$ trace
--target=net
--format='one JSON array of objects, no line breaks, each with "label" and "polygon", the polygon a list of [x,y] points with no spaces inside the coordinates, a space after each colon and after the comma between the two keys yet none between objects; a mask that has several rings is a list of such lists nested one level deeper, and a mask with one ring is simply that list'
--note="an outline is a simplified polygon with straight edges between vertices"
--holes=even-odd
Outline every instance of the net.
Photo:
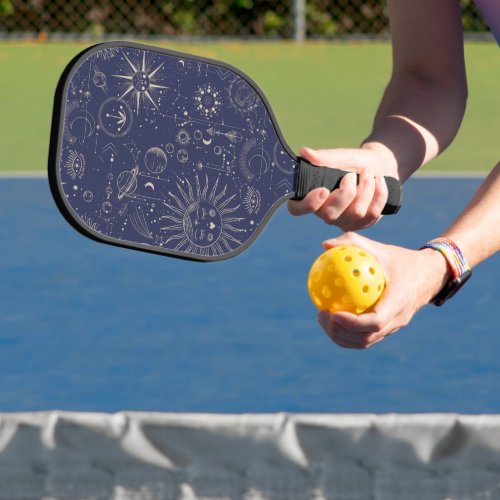
[{"label": "net", "polygon": [[432,499],[451,500],[500,499],[500,415],[416,414],[412,415],[392,414],[381,415],[363,414],[265,414],[261,415],[136,413],[99,414],[85,413],[43,412],[0,414],[0,500],[93,500],[102,499],[125,500],[261,499],[360,500],[421,500]]}]

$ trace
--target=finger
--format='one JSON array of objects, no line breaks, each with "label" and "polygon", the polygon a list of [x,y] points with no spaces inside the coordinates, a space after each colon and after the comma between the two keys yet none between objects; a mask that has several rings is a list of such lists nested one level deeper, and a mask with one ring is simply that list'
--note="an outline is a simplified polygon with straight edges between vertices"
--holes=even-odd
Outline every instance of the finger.
[{"label": "finger", "polygon": [[349,342],[333,336],[329,335],[328,335],[331,340],[336,344],[341,347],[349,349],[353,349],[360,350],[364,348],[352,342]]},{"label": "finger", "polygon": [[356,197],[357,187],[357,177],[355,173],[346,174],[341,181],[339,188],[332,192],[319,209],[315,213],[329,224],[334,224],[349,206]]},{"label": "finger", "polygon": [[373,312],[358,315],[348,312],[339,312],[335,314],[334,322],[337,328],[354,334],[363,335],[368,335],[380,332],[384,326],[384,321],[377,313]]},{"label": "finger", "polygon": [[368,334],[364,336],[359,334],[354,334],[344,329],[335,322],[336,313],[331,313],[328,311],[321,311],[318,315],[318,321],[323,328],[325,332],[334,342],[343,347],[361,349],[366,347]]},{"label": "finger", "polygon": [[356,196],[344,213],[347,224],[350,220],[355,221],[364,220],[369,208],[373,201],[375,190],[375,180],[372,167],[368,167],[360,171],[356,192]]},{"label": "finger", "polygon": [[[400,328],[396,328],[387,333],[381,332],[353,332],[343,327],[341,322],[337,321],[342,313],[332,313],[326,310],[322,310],[318,315],[318,321],[323,328],[326,334],[337,344],[341,347],[359,349],[366,349],[382,341],[386,336],[391,335]],[[355,316],[350,313],[345,314]]]},{"label": "finger", "polygon": [[369,251],[370,241],[369,239],[352,231],[348,231],[340,236],[326,240],[322,242],[322,246],[326,249],[332,248],[336,246],[349,245],[356,245],[364,248]]},{"label": "finger", "polygon": [[380,332],[358,332],[348,331],[333,320],[331,324],[330,332],[332,337],[333,337],[351,345],[355,345],[359,349],[366,349],[378,343],[384,339],[387,334]]},{"label": "finger", "polygon": [[345,348],[356,349],[361,349],[363,348],[357,340],[341,334],[332,328],[332,325],[322,325],[323,329],[329,338],[335,343],[341,347]]},{"label": "finger", "polygon": [[361,169],[360,162],[363,162],[366,153],[362,150],[350,148],[320,149],[313,149],[306,147],[302,147],[299,151],[299,155],[315,165],[322,166],[328,166],[338,168],[346,168],[353,171],[358,171]]},{"label": "finger", "polygon": [[288,210],[290,214],[295,216],[299,216],[315,212],[321,207],[328,198],[330,194],[329,190],[326,188],[319,188],[314,190],[307,194],[305,198],[299,201],[297,200],[290,200],[288,203]]},{"label": "finger", "polygon": [[346,312],[339,312],[335,314],[334,320],[339,329],[349,332],[367,337],[368,341],[381,337],[383,338],[389,333],[396,331],[401,326],[401,319],[398,310],[394,308],[400,303],[399,297],[393,297],[391,293],[387,293],[387,287],[380,300],[371,312],[358,315]]},{"label": "finger", "polygon": [[374,192],[372,202],[367,211],[365,219],[367,223],[371,223],[370,225],[374,224],[382,217],[381,214],[387,202],[388,196],[388,190],[387,185],[383,176],[379,175],[375,177],[374,181],[375,185],[374,188]]}]

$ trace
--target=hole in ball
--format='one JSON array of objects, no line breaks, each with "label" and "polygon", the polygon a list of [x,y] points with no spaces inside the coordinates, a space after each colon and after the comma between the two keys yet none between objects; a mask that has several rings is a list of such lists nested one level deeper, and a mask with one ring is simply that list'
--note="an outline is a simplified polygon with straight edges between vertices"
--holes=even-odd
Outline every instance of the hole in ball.
[{"label": "hole in ball", "polygon": [[360,271],[358,269],[354,269],[352,272],[353,276],[355,277],[359,277],[360,275]]},{"label": "hole in ball", "polygon": [[352,261],[352,257],[350,256],[345,256],[344,259],[344,261],[348,262]]},{"label": "hole in ball", "polygon": [[318,308],[321,308],[322,306],[322,302],[320,298],[315,294],[313,294],[312,299],[313,297],[313,301]]},{"label": "hole in ball", "polygon": [[369,286],[365,285],[362,289],[363,293],[368,293],[369,291]]}]

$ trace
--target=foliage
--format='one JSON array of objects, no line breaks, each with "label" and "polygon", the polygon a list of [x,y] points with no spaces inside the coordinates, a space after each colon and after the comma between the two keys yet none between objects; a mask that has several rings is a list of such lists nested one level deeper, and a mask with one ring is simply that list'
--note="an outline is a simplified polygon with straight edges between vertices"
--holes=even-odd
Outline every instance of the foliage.
[{"label": "foliage", "polygon": [[[0,31],[15,32],[39,32],[88,33],[96,36],[112,33],[123,33],[135,35],[237,36],[286,37],[293,36],[293,0],[145,0],[101,0],[0,0]],[[307,34],[311,37],[333,37],[344,34],[380,34],[388,31],[388,22],[384,12],[385,2],[381,0],[307,0],[306,5]],[[472,0],[462,0],[463,20],[464,28],[468,31],[484,31],[486,27],[477,12]]]}]

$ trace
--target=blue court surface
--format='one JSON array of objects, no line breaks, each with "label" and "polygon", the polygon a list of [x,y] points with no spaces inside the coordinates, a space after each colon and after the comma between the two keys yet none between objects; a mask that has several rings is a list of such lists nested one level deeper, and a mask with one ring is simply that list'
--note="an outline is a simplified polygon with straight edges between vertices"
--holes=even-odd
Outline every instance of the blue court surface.
[{"label": "blue court surface", "polygon": [[[499,325],[500,259],[498,255],[477,267],[470,282],[455,299],[441,308],[425,307],[408,327],[368,351],[343,350],[331,342],[316,322],[316,311],[307,294],[306,283],[309,267],[322,250],[320,241],[340,233],[313,216],[293,218],[283,205],[254,244],[235,259],[214,263],[189,262],[100,244],[83,237],[64,221],[52,200],[46,179],[0,179],[0,411],[27,411],[51,409],[112,412],[122,410],[202,412],[445,412],[478,413],[500,412],[500,329]],[[481,182],[478,178],[420,179],[409,180],[404,190],[404,207],[397,216],[388,217],[364,234],[382,241],[416,248],[437,235],[456,216]]]}]

